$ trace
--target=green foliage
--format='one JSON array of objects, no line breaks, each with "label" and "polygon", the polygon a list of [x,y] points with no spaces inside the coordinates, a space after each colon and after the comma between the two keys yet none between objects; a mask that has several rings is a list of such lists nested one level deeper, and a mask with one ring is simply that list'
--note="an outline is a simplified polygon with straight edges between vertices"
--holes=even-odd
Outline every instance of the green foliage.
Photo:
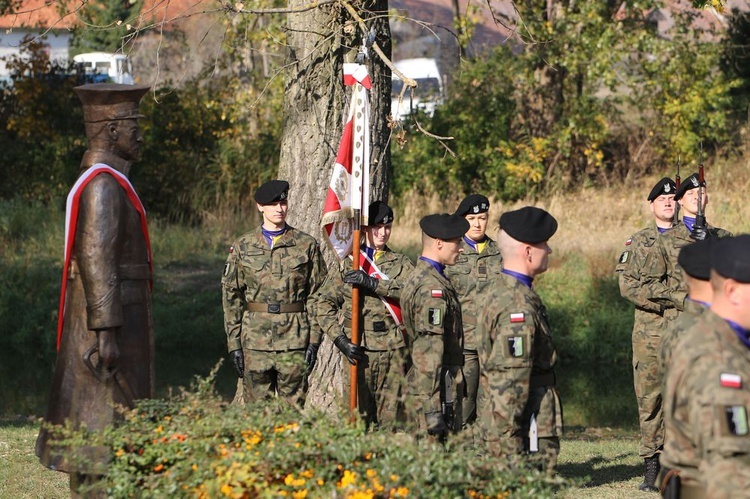
[{"label": "green foliage", "polygon": [[675,12],[676,24],[666,35],[657,32],[644,13],[662,5],[656,0],[618,2],[547,2],[546,9],[539,2],[518,2],[514,4],[522,21],[517,32],[521,45],[512,52],[503,48],[484,58],[463,63],[446,105],[436,111],[433,121],[417,117],[431,134],[456,139],[443,141],[457,153],[451,156],[440,142],[409,128],[410,135],[401,132],[395,141],[404,148],[395,152],[394,182],[397,193],[409,190],[413,184],[421,193],[432,189],[440,194],[484,191],[507,201],[566,188],[576,184],[651,171],[682,156],[683,164],[697,159],[701,143],[717,147],[732,143],[732,92],[740,84],[736,78],[718,71],[721,44],[703,42],[692,24],[699,11]]},{"label": "green foliage", "polygon": [[733,102],[731,96],[741,81],[719,71],[718,63],[723,49],[719,43],[699,42],[699,35],[690,28],[696,12],[689,12],[675,18],[676,23],[670,40],[655,38],[644,39],[642,49],[637,83],[633,85],[632,104],[652,111],[643,113],[644,124],[656,144],[662,158],[670,164],[676,164],[679,155],[684,163],[698,164],[701,144],[718,145],[731,143],[733,123],[731,119]]},{"label": "green foliage", "polygon": [[142,0],[100,0],[96,2],[88,2],[76,12],[81,21],[73,31],[73,36],[70,43],[70,57],[81,53],[99,51],[108,52],[117,52],[123,50],[126,37],[130,34],[135,20],[141,9]]},{"label": "green foliage", "polygon": [[18,199],[10,202],[0,200],[0,276],[0,324],[0,350],[2,357],[0,364],[0,379],[4,380],[0,385],[0,415],[13,411],[25,412],[36,408],[44,403],[45,390],[29,388],[46,386],[51,378],[51,367],[54,361],[56,319],[60,288],[62,245],[58,239],[61,235],[63,219],[59,211],[51,213],[49,209],[37,204],[30,205]]},{"label": "green foliage", "polygon": [[[443,137],[450,136],[455,139],[444,142],[456,155],[449,154],[440,142],[414,130],[399,148],[393,147],[394,181],[394,194],[398,195],[414,188],[426,192],[433,188],[441,194],[484,187],[489,179],[496,183],[500,194],[506,180],[506,160],[497,147],[508,135],[513,104],[508,97],[511,91],[510,83],[503,73],[497,71],[498,67],[513,63],[512,56],[506,48],[498,48],[488,58],[476,61],[464,67],[453,85],[452,97],[438,109],[429,124],[430,133]],[[414,118],[406,118],[405,126],[414,127]],[[426,117],[418,114],[415,118],[423,123]],[[402,142],[406,137],[402,134]]]},{"label": "green foliage", "polygon": [[738,80],[737,86],[732,89],[731,94],[733,101],[734,119],[740,124],[746,124],[748,119],[748,111],[750,107],[750,53],[748,49],[748,40],[750,40],[750,13],[735,11],[729,18],[730,22],[727,31],[727,38],[723,46],[723,52],[721,56],[721,68],[727,80]]},{"label": "green foliage", "polygon": [[25,37],[19,54],[6,58],[6,65],[11,75],[12,85],[2,88],[0,107],[0,147],[3,152],[2,162],[4,167],[0,169],[0,198],[21,197],[26,199],[47,202],[63,196],[75,179],[75,169],[70,167],[79,162],[85,148],[82,111],[80,107],[73,104],[77,99],[72,89],[83,82],[70,73],[69,69],[50,60],[43,40]]},{"label": "green foliage", "polygon": [[210,379],[197,379],[192,389],[163,400],[141,401],[136,410],[127,413],[123,424],[98,435],[74,434],[71,442],[106,446],[114,457],[104,481],[110,497],[160,497],[170,494],[204,497],[353,497],[364,498],[407,497],[551,497],[572,483],[561,478],[551,479],[530,468],[523,460],[500,461],[494,458],[477,456],[477,449],[462,440],[449,441],[446,447],[408,433],[366,432],[363,423],[346,424],[347,415],[330,416],[301,410],[278,400],[255,403],[246,408],[228,405],[213,393]]}]

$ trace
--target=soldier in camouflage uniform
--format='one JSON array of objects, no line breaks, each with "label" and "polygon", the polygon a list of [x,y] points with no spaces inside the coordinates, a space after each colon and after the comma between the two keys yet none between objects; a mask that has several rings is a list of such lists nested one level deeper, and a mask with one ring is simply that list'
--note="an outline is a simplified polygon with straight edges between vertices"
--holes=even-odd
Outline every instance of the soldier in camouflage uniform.
[{"label": "soldier in camouflage uniform", "polygon": [[446,268],[445,274],[451,281],[460,299],[462,312],[464,340],[464,376],[466,387],[466,395],[463,401],[463,421],[465,427],[476,419],[476,401],[479,379],[479,366],[475,333],[477,318],[477,301],[490,276],[501,273],[502,267],[502,259],[499,249],[494,241],[486,235],[490,202],[484,195],[472,194],[461,201],[455,213],[465,218],[470,224],[469,230],[463,237],[465,248],[456,265]]},{"label": "soldier in camouflage uniform", "polygon": [[[394,215],[392,209],[380,200],[369,205],[369,220],[363,231],[365,235],[365,244],[362,249],[360,271],[351,271],[351,261],[347,259],[341,263],[339,272],[330,272],[317,300],[316,318],[323,330],[349,360],[358,365],[358,408],[367,423],[384,426],[396,424],[400,413],[399,405],[408,357],[401,324],[402,320],[399,300],[404,283],[414,266],[407,256],[392,251],[387,245],[391,232]],[[348,284],[358,285],[362,289],[361,298],[360,341],[367,354],[363,353],[359,363],[351,354],[355,347],[351,346],[351,288]]]},{"label": "soldier in camouflage uniform", "polygon": [[477,329],[480,381],[477,405],[478,422],[487,449],[500,457],[531,452],[532,460],[550,475],[554,474],[560,447],[559,438],[562,433],[562,407],[557,389],[554,368],[557,356],[545,308],[540,298],[532,288],[533,278],[546,271],[551,250],[547,242],[557,229],[557,220],[544,210],[530,206],[502,214],[498,244],[503,255],[503,272],[493,277],[486,289],[493,290],[482,295],[478,303],[479,313]]},{"label": "soldier in camouflage uniform", "polygon": [[666,377],[665,399],[671,400],[665,420],[673,440],[669,445],[665,497],[679,484],[678,494],[672,497],[702,497],[717,498],[746,497],[750,488],[750,427],[747,416],[750,404],[750,320],[750,234],[716,241],[711,254],[711,281],[714,291],[711,307],[701,315],[693,326],[682,333],[676,343]]},{"label": "soldier in camouflage uniform", "polygon": [[263,218],[262,226],[238,238],[230,248],[222,279],[223,305],[227,341],[231,359],[239,377],[243,379],[243,391],[245,404],[275,394],[301,405],[304,401],[304,380],[315,361],[322,333],[315,324],[311,326],[308,314],[314,313],[314,302],[310,298],[325,281],[326,269],[318,244],[314,238],[286,224],[288,182],[273,179],[259,187],[254,196]]},{"label": "soldier in camouflage uniform", "polygon": [[[710,306],[713,296],[713,289],[710,282],[710,256],[714,239],[707,239],[686,245],[680,252],[678,262],[684,273],[688,286],[688,295],[685,301],[685,310],[669,329],[664,330],[659,348],[659,358],[663,384],[661,393],[668,394],[667,380],[673,354],[676,350],[676,346],[686,331],[692,328],[698,321],[701,316]],[[688,455],[683,452],[683,440],[681,434],[676,430],[679,426],[679,422],[672,419],[675,414],[675,401],[673,397],[664,396],[664,418],[665,432],[664,447],[660,457],[662,480],[667,471],[679,467],[689,467],[694,476],[697,472],[698,462],[694,454]],[[680,456],[681,463],[675,461],[675,456]]]},{"label": "soldier in camouflage uniform", "polygon": [[[713,295],[713,290],[710,283],[710,255],[713,238],[689,244],[681,249],[678,259],[678,264],[682,270],[686,280],[688,294],[684,304],[684,311],[675,322],[673,326],[663,330],[659,346],[659,364],[662,381],[670,361],[674,345],[682,331],[688,329],[695,321],[710,305]],[[665,405],[670,401],[664,401]]]},{"label": "soldier in camouflage uniform", "polygon": [[646,286],[651,286],[655,281],[666,284],[661,293],[654,293],[651,300],[664,306],[667,310],[665,314],[665,327],[669,328],[671,322],[675,320],[683,309],[687,291],[687,287],[683,273],[677,262],[678,255],[681,249],[688,244],[707,237],[718,238],[731,237],[731,233],[723,229],[707,225],[705,233],[700,233],[701,229],[696,226],[696,219],[698,212],[698,199],[701,198],[704,214],[708,200],[708,196],[704,186],[700,188],[698,173],[693,173],[681,185],[675,196],[675,201],[679,201],[683,213],[682,221],[670,230],[662,234],[658,241],[657,247],[659,252],[654,264],[649,269],[649,273],[645,279]]},{"label": "soldier in camouflage uniform", "polygon": [[456,292],[444,273],[445,265],[454,265],[463,249],[461,237],[469,229],[467,220],[454,214],[435,214],[424,217],[420,222],[422,233],[422,253],[401,294],[401,301],[407,344],[411,356],[412,364],[407,374],[407,417],[430,435],[441,438],[461,427],[460,402],[457,409],[453,404],[460,401],[459,394],[463,395],[463,336],[460,304]]},{"label": "soldier in camouflage uniform", "polygon": [[674,200],[676,185],[670,178],[664,177],[655,184],[647,198],[654,223],[631,236],[625,243],[626,247],[616,267],[621,295],[635,305],[632,339],[633,356],[632,361],[635,392],[639,411],[640,436],[639,456],[645,460],[645,477],[639,488],[645,491],[658,491],[656,484],[659,468],[658,454],[663,446],[664,436],[660,373],[658,359],[658,349],[664,322],[664,311],[672,306],[671,302],[664,304],[652,301],[653,297],[664,295],[667,291],[665,278],[646,281],[646,277],[655,274],[661,266],[657,242],[660,234],[671,228],[676,207]]}]

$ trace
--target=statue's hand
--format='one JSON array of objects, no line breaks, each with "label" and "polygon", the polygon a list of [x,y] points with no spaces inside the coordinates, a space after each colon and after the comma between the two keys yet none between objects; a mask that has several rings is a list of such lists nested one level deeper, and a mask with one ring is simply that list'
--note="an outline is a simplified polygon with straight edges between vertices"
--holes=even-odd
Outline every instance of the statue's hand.
[{"label": "statue's hand", "polygon": [[120,356],[119,348],[117,344],[117,340],[116,336],[117,330],[116,328],[97,330],[99,354],[99,360],[102,368],[106,371],[110,371],[115,368]]}]

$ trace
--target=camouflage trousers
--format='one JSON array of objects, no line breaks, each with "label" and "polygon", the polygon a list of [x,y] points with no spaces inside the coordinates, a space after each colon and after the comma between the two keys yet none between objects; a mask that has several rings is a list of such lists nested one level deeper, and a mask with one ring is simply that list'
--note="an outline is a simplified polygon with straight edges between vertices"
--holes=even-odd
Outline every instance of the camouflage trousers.
[{"label": "camouflage trousers", "polygon": [[[406,421],[410,427],[426,434],[428,427],[425,412],[425,407],[429,405],[429,399],[431,394],[424,394],[414,393],[413,386],[409,385],[407,375],[407,380],[405,400],[405,409]],[[462,367],[458,366],[452,366],[439,369],[443,373],[443,369],[447,369],[450,373],[452,385],[450,395],[454,402],[453,408],[454,414],[454,421],[450,425],[448,421],[445,421],[453,432],[459,431],[462,427],[462,416],[463,412],[462,405],[465,391]],[[440,385],[440,392],[443,393],[443,387]],[[444,396],[441,396],[441,402],[444,402]],[[439,379],[445,379],[442,375]]]},{"label": "camouflage trousers", "polygon": [[465,397],[463,398],[462,419],[464,427],[473,423],[477,417],[477,397],[479,382],[479,367],[478,354],[476,350],[464,350],[464,365],[463,369],[465,386]]},{"label": "camouflage trousers", "polygon": [[261,351],[244,349],[245,372],[243,380],[243,396],[246,404],[269,397],[276,396],[282,397],[295,404],[302,406],[305,400],[307,367],[305,360],[305,350],[277,351]]},{"label": "camouflage trousers", "polygon": [[[360,362],[357,367],[357,400],[359,413],[365,421],[368,426],[374,425],[382,427],[394,428],[402,424],[405,418],[403,407],[403,391],[406,372],[408,368],[406,347],[394,350],[374,351],[368,350],[364,361]],[[348,396],[351,384],[351,373],[350,364],[344,360],[344,374],[342,378],[344,383],[345,403],[348,410]]]},{"label": "camouflage trousers", "polygon": [[662,378],[659,366],[659,351],[660,335],[649,332],[633,330],[633,361],[634,387],[638,405],[640,432],[639,457],[646,458],[654,456],[664,447],[664,422],[661,390],[662,386]]}]

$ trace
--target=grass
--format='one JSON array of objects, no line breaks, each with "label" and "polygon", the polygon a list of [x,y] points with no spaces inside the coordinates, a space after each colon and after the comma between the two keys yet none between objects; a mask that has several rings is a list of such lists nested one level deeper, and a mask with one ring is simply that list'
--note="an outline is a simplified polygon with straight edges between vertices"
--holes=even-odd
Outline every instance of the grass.
[{"label": "grass", "polygon": [[49,470],[41,465],[34,453],[34,447],[38,431],[38,424],[22,420],[17,421],[0,421],[0,464],[0,498],[41,498],[50,499],[70,497],[67,475]]}]

